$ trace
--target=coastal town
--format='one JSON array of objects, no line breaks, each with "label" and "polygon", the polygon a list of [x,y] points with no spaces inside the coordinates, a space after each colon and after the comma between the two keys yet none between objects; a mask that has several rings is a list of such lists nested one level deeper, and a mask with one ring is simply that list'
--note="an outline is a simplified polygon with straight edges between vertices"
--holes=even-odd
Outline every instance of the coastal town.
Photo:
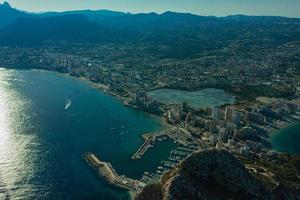
[{"label": "coastal town", "polygon": [[[210,52],[215,56],[199,55],[192,59],[190,58],[183,59],[173,58],[160,58],[151,54],[152,53],[141,51],[142,47],[132,46],[97,45],[93,46],[79,45],[77,49],[75,44],[74,46],[48,46],[29,48],[0,47],[0,64],[7,67],[20,66],[24,69],[29,68],[35,68],[61,72],[76,77],[83,77],[95,83],[101,83],[107,86],[109,90],[123,97],[133,98],[133,96],[141,91],[149,91],[161,88],[173,88],[191,91],[203,88],[220,88],[232,93],[242,98],[250,99],[258,95],[263,96],[263,94],[276,97],[288,97],[299,91],[299,73],[298,68],[300,47],[298,42],[286,44],[273,49],[254,49],[246,54],[242,53],[234,54],[235,49],[227,49],[226,52]],[[229,52],[235,55],[228,56]]]},{"label": "coastal town", "polygon": [[[196,69],[193,64],[182,63],[177,65],[184,66],[185,70],[191,72],[187,74],[180,72],[180,68],[164,71],[157,71],[152,67],[139,71],[114,62],[105,60],[101,61],[62,53],[52,53],[50,49],[39,50],[35,49],[6,49],[0,48],[0,51],[11,51],[10,57],[1,58],[2,65],[13,66],[17,64],[64,73],[87,81],[97,88],[115,96],[126,106],[159,116],[165,121],[166,127],[162,132],[142,134],[143,144],[132,156],[132,160],[142,159],[145,154],[164,140],[171,140],[177,144],[175,149],[171,150],[169,157],[161,162],[154,171],[144,173],[139,181],[125,176],[120,176],[113,170],[116,182],[108,178],[108,182],[119,187],[122,181],[130,184],[130,180],[140,183],[120,186],[137,194],[142,189],[141,185],[148,185],[159,181],[163,175],[195,152],[207,149],[224,149],[239,157],[245,158],[249,160],[265,160],[276,158],[279,154],[272,150],[270,135],[275,131],[300,120],[300,90],[299,75],[296,67],[298,58],[288,63],[284,64],[288,66],[283,73],[273,69],[282,64],[274,61],[273,57],[260,61],[248,60],[244,67],[229,68],[225,67],[215,68],[196,68],[200,71],[190,71],[189,67]],[[177,103],[172,102],[164,103],[148,95],[149,91],[158,90],[162,88],[172,88],[190,91],[203,88],[219,88],[236,97],[235,103],[218,106],[192,107],[186,102]],[[172,60],[165,60],[158,64],[162,67],[168,65],[177,66]],[[242,63],[232,60],[228,60],[228,67],[232,64]],[[257,171],[251,164],[251,171]],[[106,172],[108,168],[101,167]],[[9,54],[0,54],[2,57]],[[201,66],[207,65],[201,62]],[[296,53],[292,52],[284,54]],[[111,65],[104,64],[106,62]]]},{"label": "coastal town", "polygon": [[[299,99],[287,100],[263,97],[259,97],[251,106],[241,104],[237,105],[218,106],[210,108],[194,109],[184,103],[181,105],[172,104],[164,107],[163,116],[168,124],[168,129],[158,132],[141,135],[145,142],[143,144],[132,157],[133,160],[138,159],[142,159],[143,155],[150,149],[153,148],[161,142],[167,139],[172,139],[178,146],[171,151],[169,157],[165,160],[161,161],[161,165],[157,167],[156,171],[150,172],[144,172],[144,174],[139,182],[143,185],[154,183],[159,181],[163,174],[170,170],[188,157],[194,152],[206,149],[224,149],[235,155],[244,157],[250,159],[270,159],[280,155],[273,150],[269,141],[270,136],[274,131],[296,122],[300,122],[300,103]],[[132,191],[140,191],[140,184]]]},{"label": "coastal town", "polygon": [[[271,134],[275,131],[300,120],[300,91],[299,74],[296,67],[298,57],[284,64],[288,67],[283,72],[273,69],[283,64],[278,62],[274,63],[274,57],[260,61],[249,60],[245,63],[232,60],[228,60],[228,66],[235,62],[236,68],[223,67],[219,68],[196,68],[200,71],[191,71],[190,68],[195,69],[195,65],[188,63],[181,63],[176,67],[166,71],[153,70],[157,67],[150,67],[146,69],[137,71],[134,66],[130,69],[126,66],[111,61],[94,59],[62,53],[54,53],[49,49],[6,49],[0,48],[0,51],[11,51],[11,54],[0,54],[1,57],[10,55],[1,59],[2,65],[11,66],[19,65],[60,72],[87,81],[97,88],[115,96],[126,106],[159,116],[165,121],[165,129],[161,132],[142,134],[143,144],[132,156],[132,160],[143,159],[143,155],[158,145],[161,141],[171,140],[178,146],[172,150],[167,158],[153,171],[145,172],[138,181],[125,176],[120,176],[114,171],[113,166],[109,165],[116,178],[110,179],[104,178],[111,184],[129,190],[136,194],[146,185],[158,182],[165,173],[179,164],[195,152],[208,149],[224,149],[239,157],[248,161],[273,159],[280,155],[272,149],[270,140]],[[185,102],[177,103],[171,102],[165,103],[149,96],[147,92],[158,90],[162,88],[171,88],[190,91],[205,88],[219,88],[235,97],[235,101],[231,104],[202,107],[194,107]],[[164,60],[157,64],[162,67],[168,65],[177,66],[172,60]],[[255,164],[251,164],[248,170],[258,173],[256,169]],[[182,66],[185,70],[191,72],[187,74],[179,71]],[[120,184],[120,182],[132,183],[132,181],[139,184]],[[106,171],[110,168],[100,167],[102,171]],[[247,66],[247,67],[237,66],[237,63]],[[91,164],[98,170],[98,165]],[[284,55],[296,53],[291,51]],[[121,64],[126,62],[120,59]],[[151,66],[148,62],[144,65]],[[205,66],[205,62],[200,65]]]},{"label": "coastal town", "polygon": [[[280,3],[245,3],[213,4],[193,1],[183,4],[174,1],[156,5],[139,1],[139,6],[129,2],[110,2],[80,10],[65,10],[69,5],[83,9],[81,3],[60,2],[60,10],[46,11],[50,6],[40,5],[45,11],[39,12],[14,8],[20,4],[12,1],[0,3],[0,50],[1,84],[0,125],[1,139],[0,199],[109,199],[162,200],[249,199],[300,199],[300,158],[299,154],[300,96],[300,23],[295,2],[283,7]],[[286,149],[276,146],[277,141],[285,143]],[[121,9],[117,11],[102,9],[106,6]],[[281,140],[280,136],[289,136],[289,141]],[[34,2],[25,5],[34,8]],[[273,9],[275,16],[268,16]],[[297,135],[291,131],[295,127]]]}]

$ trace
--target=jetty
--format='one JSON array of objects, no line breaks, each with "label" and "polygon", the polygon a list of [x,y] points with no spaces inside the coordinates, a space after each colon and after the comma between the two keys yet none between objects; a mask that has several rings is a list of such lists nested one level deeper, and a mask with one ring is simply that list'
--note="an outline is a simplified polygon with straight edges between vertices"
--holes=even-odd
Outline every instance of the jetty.
[{"label": "jetty", "polygon": [[157,140],[161,140],[161,138],[170,138],[170,134],[174,132],[177,129],[172,128],[171,129],[160,131],[152,133],[147,133],[142,135],[142,138],[145,140],[141,147],[137,150],[131,158],[132,160],[136,160],[141,159],[144,154],[146,153],[149,148],[153,148]]},{"label": "jetty", "polygon": [[95,169],[98,175],[106,180],[108,183],[118,187],[121,188],[131,191],[135,193],[141,191],[141,189],[146,185],[142,182],[128,177],[121,175],[123,176],[118,175],[112,165],[108,162],[101,161],[98,157],[93,154],[93,153],[88,152],[83,155],[83,157],[90,166],[94,169]]}]

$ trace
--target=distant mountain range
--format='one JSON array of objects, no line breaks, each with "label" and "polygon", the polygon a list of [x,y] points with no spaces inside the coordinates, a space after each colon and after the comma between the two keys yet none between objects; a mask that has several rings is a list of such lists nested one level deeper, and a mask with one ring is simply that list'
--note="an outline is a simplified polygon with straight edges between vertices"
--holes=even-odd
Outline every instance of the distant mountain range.
[{"label": "distant mountain range", "polygon": [[[296,37],[299,38],[299,32],[300,19],[281,17],[266,17],[237,15],[225,17],[201,16],[185,13],[166,12],[162,14],[153,13],[139,14],[134,14],[104,10],[85,10],[60,12],[32,13],[21,11],[11,7],[7,2],[0,5],[0,45],[9,45],[30,46],[41,45],[48,41],[79,42],[117,42],[140,41],[163,45],[166,43],[174,43],[174,49],[179,44],[185,46],[189,43],[188,47],[192,52],[196,47],[197,51],[205,45],[205,49],[221,47],[229,40],[233,38],[241,38],[246,32],[248,37],[262,37],[266,39],[270,37],[275,37],[277,42],[291,40]],[[285,31],[291,31],[288,35]],[[281,30],[284,26],[286,30]],[[256,31],[256,35],[252,34]],[[199,47],[200,43],[202,47]]]},{"label": "distant mountain range", "polygon": [[22,17],[27,17],[31,16],[31,14],[21,11],[18,10],[13,8],[6,2],[2,3],[4,4],[0,4],[0,28],[2,28],[6,26],[15,22],[17,18]]}]

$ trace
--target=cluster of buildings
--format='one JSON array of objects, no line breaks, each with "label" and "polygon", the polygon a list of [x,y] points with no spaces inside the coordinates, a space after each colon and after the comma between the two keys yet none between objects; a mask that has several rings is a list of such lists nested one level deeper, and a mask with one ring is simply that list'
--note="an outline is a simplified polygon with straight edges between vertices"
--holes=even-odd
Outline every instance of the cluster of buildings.
[{"label": "cluster of buildings", "polygon": [[[144,51],[145,47],[119,46],[113,44],[99,45],[92,46],[63,46],[58,46],[52,45],[40,47],[25,48],[11,47],[0,47],[0,64],[4,66],[8,66],[45,69],[68,73],[73,76],[78,77],[84,77],[94,82],[101,83],[107,85],[111,91],[123,97],[129,97],[137,91],[147,91],[159,88],[172,88],[193,90],[205,87],[217,87],[229,86],[229,89],[237,85],[264,85],[276,88],[290,88],[290,93],[300,93],[299,83],[295,77],[299,74],[297,68],[298,58],[288,59],[298,50],[298,46],[288,47],[289,48],[279,47],[273,51],[268,51],[252,55],[251,58],[242,54],[233,54],[230,56],[201,56],[193,58],[179,59],[172,58],[164,59],[157,57]],[[285,67],[283,73],[275,69]]]},{"label": "cluster of buildings", "polygon": [[[250,154],[250,153],[262,155],[272,155],[271,145],[268,140],[269,135],[274,129],[279,128],[281,123],[291,123],[300,120],[300,101],[294,100],[270,99],[273,101],[266,103],[262,103],[258,101],[256,104],[249,106],[237,106],[233,105],[218,107],[218,106],[202,109],[193,109],[184,104],[180,105],[169,105],[165,107],[165,117],[168,122],[189,132],[186,136],[192,144],[196,141],[199,148],[224,148],[232,152],[246,156]],[[275,116],[281,116],[279,118]]]},{"label": "cluster of buildings", "polygon": [[[172,150],[169,157],[165,160],[161,162],[161,166],[158,166],[155,172],[146,172],[142,178],[141,181],[147,184],[157,182],[165,172],[171,169],[194,152],[198,150],[215,148],[220,149],[225,149],[235,155],[250,159],[254,159],[271,160],[279,156],[272,149],[268,140],[269,134],[276,128],[279,122],[289,123],[300,120],[300,100],[290,100],[263,98],[264,102],[259,98],[255,104],[247,105],[234,105],[209,107],[202,109],[194,109],[185,104],[172,104],[163,106],[164,116],[167,122],[175,127],[170,131],[165,132],[169,138],[175,141],[179,145]],[[276,115],[268,115],[268,112],[277,113]],[[278,114],[282,115],[281,118],[273,117]]]},{"label": "cluster of buildings", "polygon": [[166,111],[165,116],[167,121],[172,124],[177,124],[181,122],[182,121],[187,121],[189,120],[189,116],[190,114],[186,112],[186,108],[185,108],[184,104],[178,105],[180,104],[171,104],[166,106]]},{"label": "cluster of buildings", "polygon": [[144,91],[138,91],[132,95],[132,99],[130,103],[147,112],[154,114],[160,115],[162,111],[161,111],[160,107],[160,103],[154,99],[151,98],[146,95],[148,94]]}]

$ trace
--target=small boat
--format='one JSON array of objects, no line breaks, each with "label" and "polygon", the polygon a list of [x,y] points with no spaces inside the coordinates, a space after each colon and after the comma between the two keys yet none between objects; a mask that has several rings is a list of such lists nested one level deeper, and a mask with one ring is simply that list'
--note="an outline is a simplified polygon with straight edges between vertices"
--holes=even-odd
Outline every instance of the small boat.
[{"label": "small boat", "polygon": [[69,99],[66,100],[65,108],[66,110],[72,105],[72,101]]}]

